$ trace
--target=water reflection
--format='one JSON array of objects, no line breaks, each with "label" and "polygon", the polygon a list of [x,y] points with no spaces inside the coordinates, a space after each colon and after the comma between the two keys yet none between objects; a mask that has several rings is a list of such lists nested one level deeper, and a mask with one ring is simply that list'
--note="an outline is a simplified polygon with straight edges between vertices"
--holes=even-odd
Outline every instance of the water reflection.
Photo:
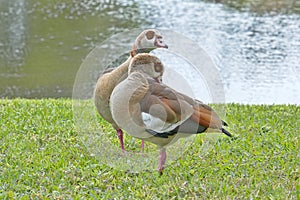
[{"label": "water reflection", "polygon": [[136,12],[136,7],[133,2],[105,1],[62,1],[58,2],[48,1],[44,2],[40,1],[29,1],[7,0],[1,2],[0,6],[1,26],[6,28],[1,29],[0,36],[0,65],[0,97],[26,97],[30,98],[51,97],[71,97],[74,80],[77,71],[82,61],[89,51],[106,38],[113,34],[138,26],[141,20],[139,12]]},{"label": "water reflection", "polygon": [[283,13],[287,14],[294,13],[300,13],[300,5],[299,1],[295,0],[242,0],[238,1],[234,0],[209,0],[207,1],[213,2],[222,3],[231,8],[237,9],[241,11],[258,13],[259,14],[272,14]]},{"label": "water reflection", "polygon": [[226,102],[255,103],[300,103],[299,73],[295,73],[300,62],[299,58],[300,48],[299,44],[300,36],[297,32],[300,32],[300,19],[299,15],[293,14],[288,15],[284,14],[268,14],[262,15],[250,12],[241,12],[238,10],[230,10],[222,4],[213,4],[202,2],[185,2],[176,6],[176,1],[169,0],[165,3],[173,6],[165,6],[147,2],[140,4],[141,8],[153,8],[147,12],[147,20],[155,22],[161,27],[165,27],[176,30],[195,40],[198,44],[204,48],[219,66],[226,88]]},{"label": "water reflection", "polygon": [[[180,2],[173,0],[162,1],[158,4],[154,1],[119,0],[109,1],[97,1],[91,0],[77,1],[73,0],[56,2],[50,1],[45,2],[40,1],[8,0],[0,2],[1,27],[0,32],[0,97],[70,97],[72,90],[75,75],[83,59],[89,51],[99,44],[110,35],[138,27],[146,28],[155,27],[174,30],[192,39],[207,51],[219,68],[225,85],[227,102],[255,103],[300,103],[299,65],[300,45],[300,27],[299,4],[297,0],[257,1],[244,0],[238,2],[229,0],[209,1],[188,1]],[[130,48],[131,44],[123,43]]]},{"label": "water reflection", "polygon": [[1,7],[1,11],[6,9],[6,12],[1,12],[1,20],[0,24],[1,28],[0,32],[1,36],[0,39],[0,50],[1,66],[7,67],[8,76],[16,76],[19,69],[18,67],[24,65],[24,58],[26,54],[26,28],[25,24],[26,16],[26,9],[24,0],[13,0],[6,2],[2,2]]}]

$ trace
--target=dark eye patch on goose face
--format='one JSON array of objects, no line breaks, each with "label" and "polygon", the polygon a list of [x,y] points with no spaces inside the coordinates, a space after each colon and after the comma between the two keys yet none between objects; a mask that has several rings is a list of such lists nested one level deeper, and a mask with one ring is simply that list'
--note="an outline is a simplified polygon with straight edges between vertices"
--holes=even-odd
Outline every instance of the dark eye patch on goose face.
[{"label": "dark eye patch on goose face", "polygon": [[146,34],[147,39],[149,40],[153,39],[154,35],[155,37],[155,32],[153,31],[148,31]]},{"label": "dark eye patch on goose face", "polygon": [[157,62],[156,64],[155,62],[154,70],[155,68],[155,72],[162,73],[164,69],[163,70],[163,66],[161,62]]}]

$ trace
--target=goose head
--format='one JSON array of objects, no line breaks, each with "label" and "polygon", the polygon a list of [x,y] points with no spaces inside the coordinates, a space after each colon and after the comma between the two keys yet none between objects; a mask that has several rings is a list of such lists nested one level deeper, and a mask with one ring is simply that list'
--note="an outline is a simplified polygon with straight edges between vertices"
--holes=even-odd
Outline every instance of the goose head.
[{"label": "goose head", "polygon": [[153,50],[157,48],[168,48],[168,47],[167,43],[166,45],[161,34],[158,30],[154,29],[148,29],[144,31],[143,31],[136,39],[131,51],[131,55],[133,58],[136,54],[141,53],[148,53]]},{"label": "goose head", "polygon": [[142,53],[138,54],[131,60],[128,73],[130,74],[134,72],[138,72],[141,73],[147,77],[152,78],[156,81],[156,82],[161,83],[162,76],[164,72],[164,67],[161,61],[155,56],[151,55],[147,53]]}]

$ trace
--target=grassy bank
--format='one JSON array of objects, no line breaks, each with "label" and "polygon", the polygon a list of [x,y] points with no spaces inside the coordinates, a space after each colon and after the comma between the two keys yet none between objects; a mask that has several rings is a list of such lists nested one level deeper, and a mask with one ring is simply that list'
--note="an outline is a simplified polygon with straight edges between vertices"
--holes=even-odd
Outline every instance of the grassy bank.
[{"label": "grassy bank", "polygon": [[[217,141],[212,149],[204,157],[199,151],[200,135],[182,157],[166,168],[164,174],[160,177],[156,172],[148,171],[137,173],[129,173],[117,170],[103,164],[88,152],[75,131],[72,112],[72,101],[64,99],[56,100],[0,100],[0,199],[81,199],[85,198],[96,199],[134,199],[138,198],[153,199],[175,199],[179,198],[204,199],[300,199],[299,158],[300,106],[286,105],[267,106],[226,104],[226,120],[230,126],[230,131],[236,135],[236,139],[223,138]],[[111,128],[107,130],[113,132]]]}]

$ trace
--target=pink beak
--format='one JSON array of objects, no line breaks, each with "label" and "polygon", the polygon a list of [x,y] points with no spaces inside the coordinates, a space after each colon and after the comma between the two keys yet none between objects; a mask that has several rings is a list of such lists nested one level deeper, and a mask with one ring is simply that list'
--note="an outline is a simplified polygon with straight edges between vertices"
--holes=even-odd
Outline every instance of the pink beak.
[{"label": "pink beak", "polygon": [[153,79],[158,83],[161,83],[162,81],[162,77],[160,76]]},{"label": "pink beak", "polygon": [[168,48],[168,45],[164,43],[165,42],[161,39],[163,38],[156,38],[154,45],[160,48]]}]

